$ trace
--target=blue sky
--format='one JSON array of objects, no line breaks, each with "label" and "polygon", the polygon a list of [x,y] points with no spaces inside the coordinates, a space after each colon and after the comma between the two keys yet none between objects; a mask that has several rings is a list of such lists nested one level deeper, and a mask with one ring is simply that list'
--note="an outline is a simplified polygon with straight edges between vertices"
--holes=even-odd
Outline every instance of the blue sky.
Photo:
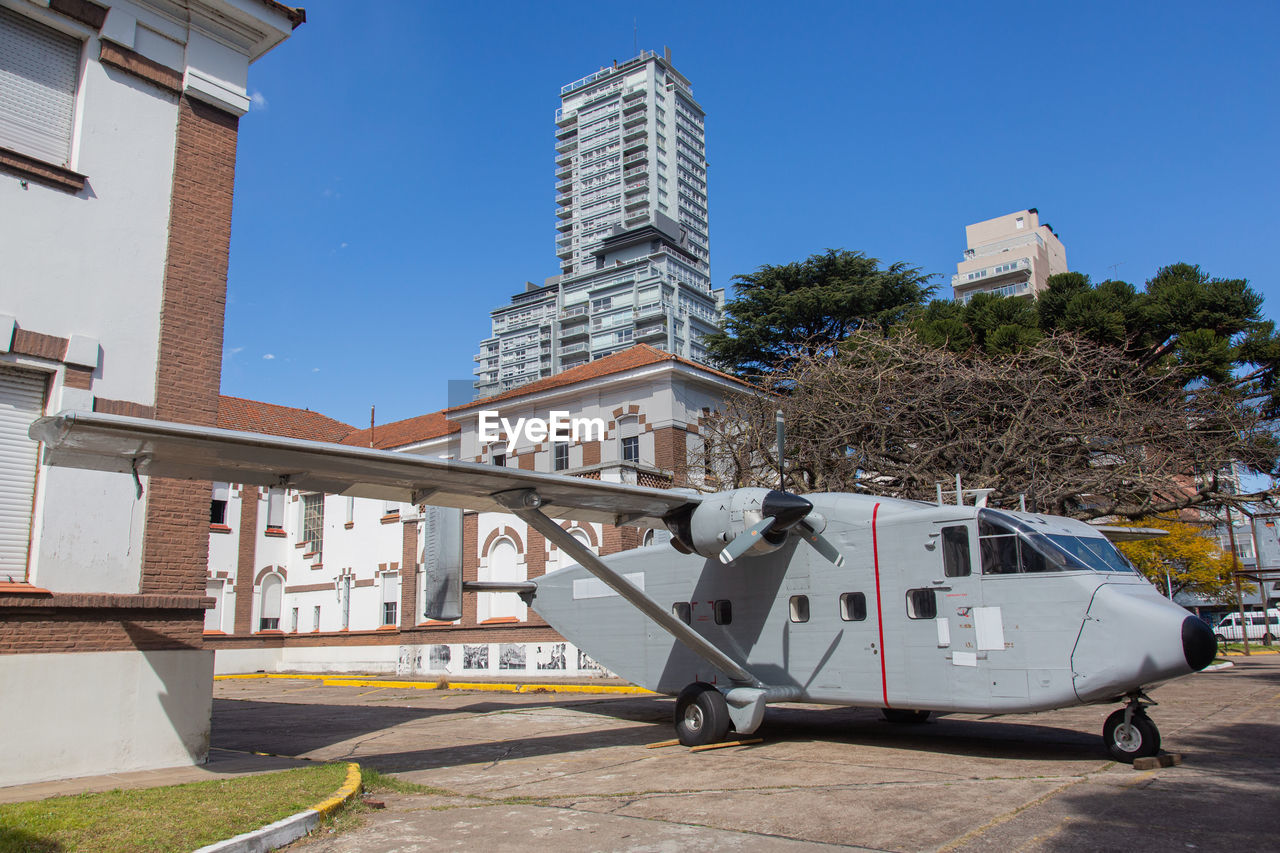
[{"label": "blue sky", "polygon": [[1280,170],[1280,61],[1274,39],[1280,28],[1280,3],[757,3],[753,2],[537,3],[344,2],[308,2],[308,24],[249,69],[255,108],[241,120],[225,338],[223,393],[312,409],[363,427],[374,404],[380,424],[446,406],[448,379],[468,379],[491,311],[524,285],[559,272],[554,251],[554,117],[560,86],[643,49],[668,47],[707,113],[712,278],[718,288],[766,263],[788,263],[832,246],[914,264],[934,274],[944,296],[964,246],[964,224],[1033,206],[1060,233],[1071,269],[1141,284],[1161,265],[1187,260],[1221,277],[1245,277],[1265,296],[1268,317],[1280,316]]}]

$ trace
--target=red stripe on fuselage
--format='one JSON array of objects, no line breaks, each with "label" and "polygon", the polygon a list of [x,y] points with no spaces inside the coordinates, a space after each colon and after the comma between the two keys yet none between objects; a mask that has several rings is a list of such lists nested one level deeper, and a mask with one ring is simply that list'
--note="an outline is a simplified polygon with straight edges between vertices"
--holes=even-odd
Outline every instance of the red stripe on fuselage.
[{"label": "red stripe on fuselage", "polygon": [[882,679],[882,694],[885,707],[889,707],[887,695],[887,683],[882,609],[881,602],[880,578],[878,554],[877,517],[880,504],[877,503],[873,508],[872,523],[873,553],[873,561],[875,576],[877,616],[880,646],[879,651]]}]

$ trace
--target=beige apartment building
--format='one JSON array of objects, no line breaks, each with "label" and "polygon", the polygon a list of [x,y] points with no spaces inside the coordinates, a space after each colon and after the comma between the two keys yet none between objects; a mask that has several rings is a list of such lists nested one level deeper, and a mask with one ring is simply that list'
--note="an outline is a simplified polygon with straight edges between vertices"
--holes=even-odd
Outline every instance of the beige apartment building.
[{"label": "beige apartment building", "polygon": [[975,293],[988,292],[1004,296],[1024,296],[1033,298],[1046,288],[1048,276],[1068,271],[1064,246],[1048,224],[1041,224],[1037,209],[1030,208],[966,226],[967,247],[952,279],[954,299],[966,303]]}]

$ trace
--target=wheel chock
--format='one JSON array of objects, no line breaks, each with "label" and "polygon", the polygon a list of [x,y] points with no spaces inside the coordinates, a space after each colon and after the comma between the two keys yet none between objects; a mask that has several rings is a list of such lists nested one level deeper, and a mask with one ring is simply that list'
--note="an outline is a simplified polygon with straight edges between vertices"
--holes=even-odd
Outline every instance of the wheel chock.
[{"label": "wheel chock", "polygon": [[644,747],[647,749],[652,749],[673,746],[679,745],[679,739],[673,739],[665,741],[648,744]]},{"label": "wheel chock", "polygon": [[691,747],[689,752],[698,752],[736,746],[744,746],[763,742],[763,738],[749,739],[730,741]]},{"label": "wheel chock", "polygon": [[1144,757],[1134,759],[1132,767],[1136,770],[1149,770],[1181,765],[1183,757],[1181,753],[1163,753],[1156,756]]}]

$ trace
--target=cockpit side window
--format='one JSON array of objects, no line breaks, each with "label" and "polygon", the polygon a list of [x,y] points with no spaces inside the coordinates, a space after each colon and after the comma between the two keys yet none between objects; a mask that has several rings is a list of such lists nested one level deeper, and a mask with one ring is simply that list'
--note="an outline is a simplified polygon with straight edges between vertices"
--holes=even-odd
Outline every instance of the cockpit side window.
[{"label": "cockpit side window", "polygon": [[967,526],[961,525],[944,527],[941,532],[944,567],[944,573],[946,577],[961,577],[968,576],[972,573],[970,552],[969,531]]},{"label": "cockpit side window", "polygon": [[1083,566],[1070,565],[1066,556],[1040,533],[1017,530],[1011,525],[1018,522],[1008,521],[997,512],[982,510],[979,515],[979,542],[983,574],[1005,574],[1054,572]]},{"label": "cockpit side window", "polygon": [[979,540],[983,574],[1010,574],[1019,573],[1018,538],[1015,532],[986,518],[979,518]]}]

